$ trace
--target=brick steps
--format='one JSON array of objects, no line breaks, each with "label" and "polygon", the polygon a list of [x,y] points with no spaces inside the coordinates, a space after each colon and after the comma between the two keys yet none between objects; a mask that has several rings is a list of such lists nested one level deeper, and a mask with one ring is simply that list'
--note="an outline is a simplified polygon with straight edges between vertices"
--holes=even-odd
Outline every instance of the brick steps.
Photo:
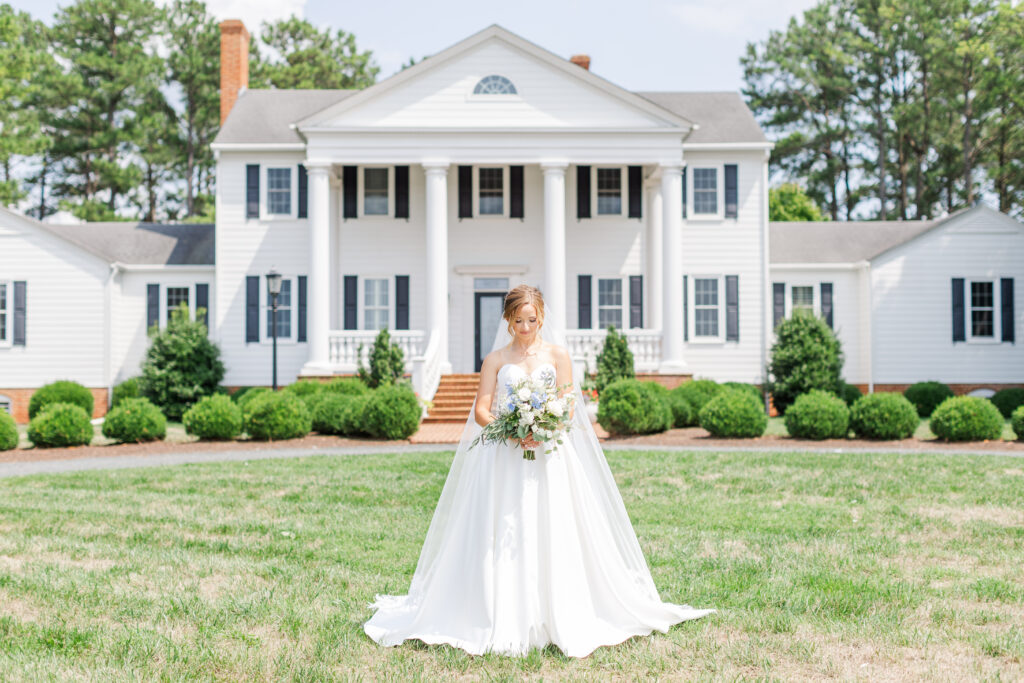
[{"label": "brick steps", "polygon": [[422,422],[426,424],[465,423],[473,404],[479,384],[479,372],[468,374],[454,374],[442,375],[439,387],[433,398],[433,404],[427,416]]}]

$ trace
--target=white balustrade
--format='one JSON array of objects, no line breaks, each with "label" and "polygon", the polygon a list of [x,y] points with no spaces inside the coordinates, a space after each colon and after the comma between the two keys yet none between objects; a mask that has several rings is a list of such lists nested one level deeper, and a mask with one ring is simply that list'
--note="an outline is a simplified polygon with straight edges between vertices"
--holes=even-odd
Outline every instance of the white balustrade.
[{"label": "white balustrade", "polygon": [[[626,329],[619,332],[626,338],[627,344],[634,357],[634,367],[636,372],[657,372],[661,362],[662,335],[660,330],[640,329]],[[596,356],[601,352],[607,332],[607,330],[575,329],[566,331],[566,341],[569,353],[575,363],[585,363],[590,372],[596,372]]]},{"label": "white balustrade", "polygon": [[[329,360],[332,371],[336,373],[355,372],[359,364],[367,366],[369,361],[369,355],[379,331],[373,330],[335,330],[328,333]],[[413,358],[423,355],[425,350],[426,334],[423,330],[395,330],[389,332],[392,343],[398,345],[403,351],[407,372],[411,371]],[[361,357],[358,348],[362,345]]]},{"label": "white balustrade", "polygon": [[431,400],[436,392],[440,382],[442,372],[441,335],[433,335],[424,353],[412,359],[412,375],[413,387],[422,399]]}]

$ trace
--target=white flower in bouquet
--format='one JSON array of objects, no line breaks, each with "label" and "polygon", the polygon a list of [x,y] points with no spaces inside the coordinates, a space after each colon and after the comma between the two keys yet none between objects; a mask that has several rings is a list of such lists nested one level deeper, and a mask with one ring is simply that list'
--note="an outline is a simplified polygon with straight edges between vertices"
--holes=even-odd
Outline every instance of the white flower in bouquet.
[{"label": "white flower in bouquet", "polygon": [[550,413],[556,417],[561,417],[564,413],[564,406],[560,400],[554,400],[548,402],[546,406],[546,410]]},{"label": "white flower in bouquet", "polygon": [[529,400],[532,394],[531,390],[529,386],[524,386],[518,390],[516,395],[519,400],[524,402]]}]

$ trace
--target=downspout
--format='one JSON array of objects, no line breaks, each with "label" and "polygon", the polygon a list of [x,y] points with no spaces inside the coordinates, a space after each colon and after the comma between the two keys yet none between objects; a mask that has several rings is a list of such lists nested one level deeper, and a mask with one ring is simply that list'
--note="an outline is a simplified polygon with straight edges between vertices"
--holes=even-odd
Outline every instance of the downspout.
[{"label": "downspout", "polygon": [[865,302],[863,305],[866,310],[864,330],[867,337],[865,347],[865,359],[868,393],[874,393],[873,370],[872,360],[873,342],[872,326],[873,312],[872,290],[871,279],[871,268],[869,260],[865,260],[860,263],[860,270],[862,294]]},{"label": "downspout", "polygon": [[107,410],[109,411],[112,398],[113,383],[112,370],[112,342],[113,336],[112,332],[113,312],[113,282],[115,277],[121,270],[121,263],[116,261],[109,264],[109,270],[104,286],[105,303],[104,318],[104,349],[103,368],[104,382],[107,393]]},{"label": "downspout", "polygon": [[769,317],[767,313],[771,304],[771,293],[769,263],[769,211],[768,188],[768,166],[770,155],[770,150],[765,150],[762,171],[762,201],[761,222],[762,242],[761,246],[762,286],[762,298],[761,313],[762,333],[761,354],[762,396],[766,414],[770,414],[769,399],[767,388],[768,378],[768,347],[772,331],[769,326]]}]

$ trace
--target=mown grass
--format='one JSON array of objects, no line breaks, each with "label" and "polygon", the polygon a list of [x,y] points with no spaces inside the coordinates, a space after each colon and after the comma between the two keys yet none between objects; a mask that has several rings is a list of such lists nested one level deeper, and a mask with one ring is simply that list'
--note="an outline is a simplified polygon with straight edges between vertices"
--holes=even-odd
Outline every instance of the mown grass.
[{"label": "mown grass", "polygon": [[450,453],[317,457],[0,479],[0,678],[8,680],[70,679],[484,679],[819,678],[1018,679],[1024,674],[1024,461],[1014,457],[885,454],[609,452],[608,458],[663,599],[720,610],[711,616],[599,651],[582,660],[568,659],[551,646],[522,658],[472,657],[454,648],[413,643],[380,649],[362,631],[374,593],[405,593],[451,457]]}]

